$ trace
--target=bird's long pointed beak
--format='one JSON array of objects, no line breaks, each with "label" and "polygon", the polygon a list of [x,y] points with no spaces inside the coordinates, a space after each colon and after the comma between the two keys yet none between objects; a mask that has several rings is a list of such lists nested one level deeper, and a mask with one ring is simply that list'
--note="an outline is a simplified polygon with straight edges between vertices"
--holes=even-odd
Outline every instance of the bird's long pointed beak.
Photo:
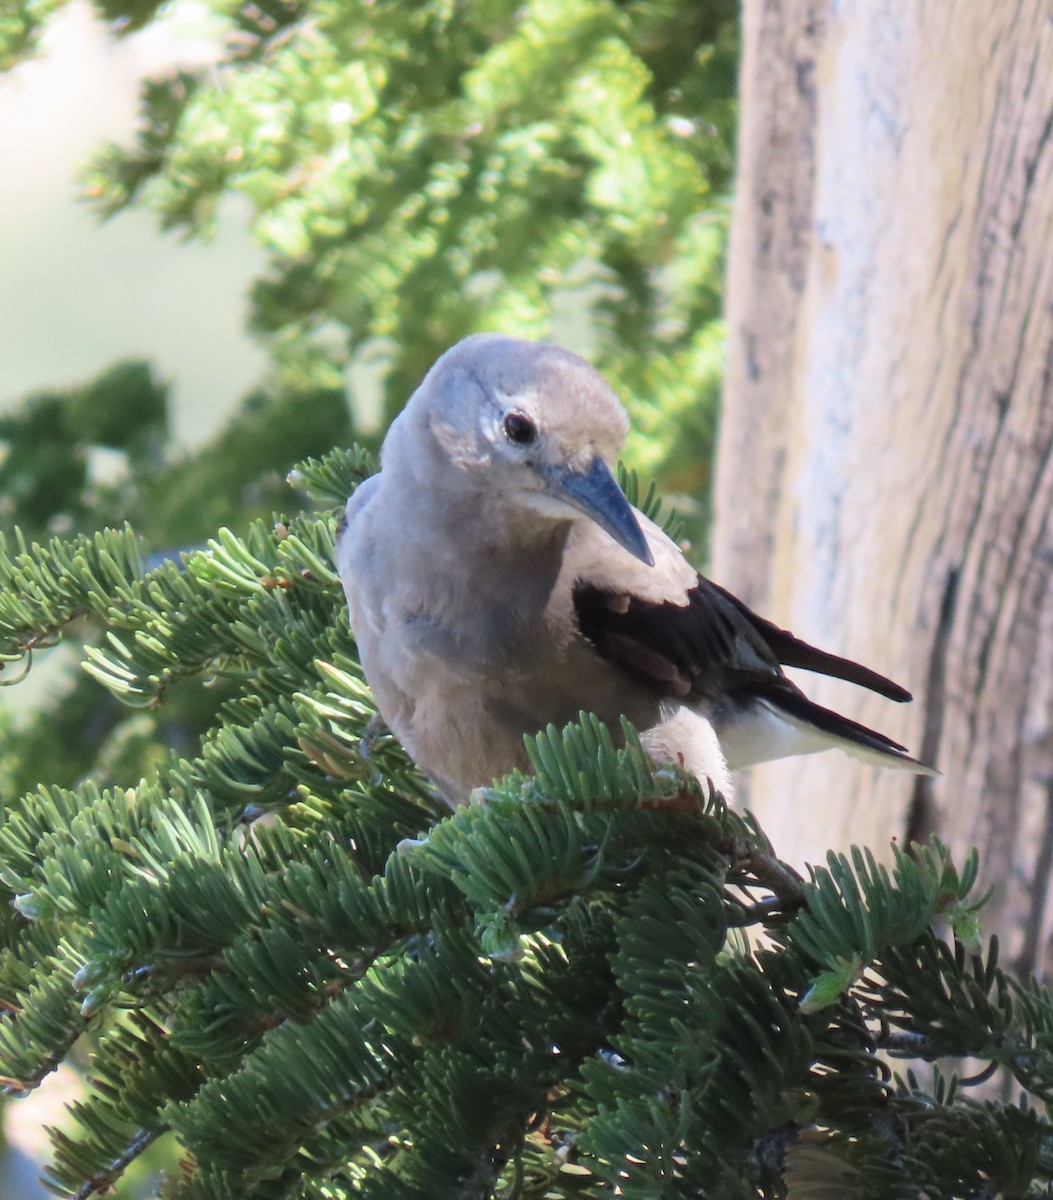
[{"label": "bird's long pointed beak", "polygon": [[566,467],[555,468],[549,472],[549,485],[552,493],[569,503],[594,521],[632,555],[649,566],[654,566],[654,559],[634,510],[619,487],[610,470],[601,458],[596,457],[583,473]]}]

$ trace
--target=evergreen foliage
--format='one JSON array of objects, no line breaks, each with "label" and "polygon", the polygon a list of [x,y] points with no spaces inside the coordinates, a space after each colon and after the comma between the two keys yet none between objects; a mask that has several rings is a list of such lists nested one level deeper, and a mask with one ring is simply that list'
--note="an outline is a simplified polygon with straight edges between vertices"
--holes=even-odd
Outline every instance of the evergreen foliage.
[{"label": "evergreen foliage", "polygon": [[[760,829],[675,768],[652,765],[628,726],[618,741],[592,717],[532,740],[532,774],[511,776],[451,815],[376,720],[330,562],[335,512],[253,525],[244,539],[224,530],[204,548],[150,567],[129,528],[29,545],[15,537],[0,551],[0,652],[12,663],[43,629],[50,638],[86,609],[108,632],[90,651],[90,673],[125,703],[154,706],[191,674],[225,681],[229,692],[198,751],[168,758],[134,788],[41,787],[10,803],[0,838],[0,882],[13,898],[17,922],[0,963],[0,1063],[8,1090],[29,1090],[86,1039],[91,1043],[90,1093],[75,1106],[79,1130],[57,1136],[51,1182],[62,1196],[98,1195],[157,1138],[177,1139],[182,1165],[163,1186],[169,1198],[597,1196],[734,1198],[794,1194],[858,1197],[1053,1195],[1053,1128],[1043,1113],[1053,1091],[1053,999],[1045,989],[1009,979],[978,935],[975,856],[957,871],[939,844],[896,853],[891,871],[862,851],[832,856],[804,880],[779,861]],[[374,465],[366,452],[340,452],[302,464],[293,478],[326,501],[351,491]],[[968,1058],[1019,1091],[1021,1101],[974,1100],[952,1064]],[[899,1058],[945,1064],[926,1084],[887,1065]]]},{"label": "evergreen foliage", "polygon": [[[155,557],[203,542],[217,527],[261,518],[293,499],[284,480],[291,460],[328,449],[335,439],[348,439],[351,429],[343,393],[319,389],[309,394],[260,388],[248,395],[223,429],[193,455],[175,453],[171,447],[169,389],[143,361],[125,361],[110,368],[82,386],[34,393],[0,419],[0,531],[17,523],[20,538],[46,541],[56,533],[87,532],[130,521],[145,544],[133,553],[142,568]],[[0,795],[14,795],[44,781],[68,786],[88,776],[100,783],[132,784],[157,763],[167,747],[190,751],[214,718],[223,688],[192,683],[172,695],[164,706],[132,713],[81,673],[57,686],[43,708],[15,722],[11,712],[0,711]],[[67,614],[50,613],[44,605],[25,662],[50,645],[60,627],[79,644],[90,644],[102,631],[88,604],[78,604]],[[30,592],[0,595],[0,606],[29,597]],[[12,667],[5,671],[0,657],[0,684],[10,679]],[[11,578],[10,588],[23,588],[22,578]]]}]

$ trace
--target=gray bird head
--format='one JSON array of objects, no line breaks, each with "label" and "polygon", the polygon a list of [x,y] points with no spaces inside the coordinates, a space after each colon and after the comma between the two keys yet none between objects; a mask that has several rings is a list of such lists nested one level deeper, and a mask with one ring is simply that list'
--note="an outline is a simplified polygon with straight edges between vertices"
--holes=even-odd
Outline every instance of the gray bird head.
[{"label": "gray bird head", "polygon": [[455,471],[441,470],[444,485],[477,497],[480,505],[535,523],[591,518],[640,561],[653,565],[652,555],[634,512],[615,481],[610,468],[628,432],[628,416],[602,377],[585,360],[556,346],[498,335],[478,334],[457,343],[438,360],[391,429],[381,459],[387,465],[397,444],[399,457],[421,453],[423,436]]}]

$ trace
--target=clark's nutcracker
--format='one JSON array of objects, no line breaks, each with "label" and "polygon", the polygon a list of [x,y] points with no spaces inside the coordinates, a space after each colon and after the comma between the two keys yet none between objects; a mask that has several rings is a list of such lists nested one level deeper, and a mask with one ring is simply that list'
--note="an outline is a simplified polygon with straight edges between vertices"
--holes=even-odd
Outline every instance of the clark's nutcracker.
[{"label": "clark's nutcracker", "polygon": [[582,710],[594,713],[617,734],[622,715],[638,727],[653,758],[677,762],[730,796],[729,771],[776,758],[838,747],[875,764],[932,773],[892,740],[810,701],[784,674],[781,664],[845,679],[900,702],[912,698],[906,690],[861,665],[816,649],[756,615],[728,592],[696,573],[670,538],[626,501],[609,469],[629,429],[626,412],[601,376],[582,359],[558,347],[495,335],[473,335],[453,347],[435,364],[384,438],[380,472],[360,486],[349,501],[337,542],[337,561],[365,674],[385,722],[452,805],[512,769],[527,766],[523,736],[574,720]]}]

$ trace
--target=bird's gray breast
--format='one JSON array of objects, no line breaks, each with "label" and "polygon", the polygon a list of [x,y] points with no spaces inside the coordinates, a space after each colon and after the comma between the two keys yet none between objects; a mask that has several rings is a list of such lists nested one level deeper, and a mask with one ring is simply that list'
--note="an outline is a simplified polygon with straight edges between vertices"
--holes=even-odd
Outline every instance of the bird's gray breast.
[{"label": "bird's gray breast", "polygon": [[638,685],[620,667],[605,660],[582,634],[570,597],[572,569],[564,563],[565,536],[555,536],[547,543],[504,553],[483,537],[468,545],[448,529],[423,531],[392,527],[379,489],[348,510],[348,525],[340,539],[338,561],[364,671],[386,721],[419,765],[454,799],[526,763],[523,736],[576,719],[581,710],[596,713],[617,735],[623,714],[642,730],[660,719],[659,702],[653,689]]}]

